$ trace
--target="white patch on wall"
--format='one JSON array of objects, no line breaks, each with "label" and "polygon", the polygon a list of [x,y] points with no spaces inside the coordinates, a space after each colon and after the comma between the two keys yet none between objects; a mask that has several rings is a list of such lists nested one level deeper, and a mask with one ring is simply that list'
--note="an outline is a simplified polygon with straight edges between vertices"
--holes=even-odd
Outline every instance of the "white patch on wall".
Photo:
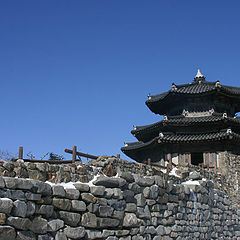
[{"label": "white patch on wall", "polygon": [[176,165],[178,165],[178,154],[177,153],[173,153],[172,156],[172,163]]}]

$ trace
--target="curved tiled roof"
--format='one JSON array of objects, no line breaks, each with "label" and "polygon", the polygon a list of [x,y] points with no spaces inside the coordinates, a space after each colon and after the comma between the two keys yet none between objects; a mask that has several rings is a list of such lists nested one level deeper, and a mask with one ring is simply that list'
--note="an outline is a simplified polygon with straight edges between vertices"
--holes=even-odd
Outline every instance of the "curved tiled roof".
[{"label": "curved tiled roof", "polygon": [[151,131],[158,129],[165,125],[171,126],[172,125],[183,126],[194,125],[197,123],[215,123],[221,121],[223,121],[235,123],[240,123],[240,117],[234,117],[236,118],[230,117],[223,117],[223,115],[210,115],[212,116],[196,117],[184,117],[184,116],[176,118],[171,118],[167,120],[164,120],[157,122],[153,124],[142,126],[136,126],[135,129],[130,132],[133,134],[137,134],[142,132]]},{"label": "curved tiled roof", "polygon": [[141,142],[130,143],[126,143],[125,147],[121,148],[124,153],[127,151],[131,150],[142,149],[147,147],[155,143],[160,143],[158,144],[167,143],[192,143],[197,142],[195,143],[206,141],[213,141],[227,139],[233,139],[236,141],[240,141],[240,134],[235,133],[230,130],[226,130],[228,131],[212,133],[191,134],[164,134],[161,136],[156,137],[150,141],[145,143]]},{"label": "curved tiled roof", "polygon": [[240,88],[238,87],[234,87],[223,85],[218,84],[218,82],[208,82],[204,80],[205,81],[201,81],[201,83],[197,82],[197,81],[192,83],[180,85],[175,85],[175,87],[168,91],[161,94],[149,96],[149,98],[146,102],[147,106],[149,104],[147,103],[155,102],[163,99],[167,96],[173,93],[184,94],[199,94],[216,91],[217,89],[221,91],[225,92],[229,94],[236,95],[240,95]]}]

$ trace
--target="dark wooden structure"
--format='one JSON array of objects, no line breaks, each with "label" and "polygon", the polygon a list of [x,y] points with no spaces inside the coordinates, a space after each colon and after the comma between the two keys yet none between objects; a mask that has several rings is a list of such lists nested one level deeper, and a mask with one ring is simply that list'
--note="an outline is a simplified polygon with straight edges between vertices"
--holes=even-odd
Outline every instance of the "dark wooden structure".
[{"label": "dark wooden structure", "polygon": [[146,104],[151,111],[156,114],[164,115],[163,120],[153,124],[145,126],[137,126],[130,132],[136,137],[139,142],[127,143],[121,149],[126,155],[138,162],[149,163],[162,162],[165,167],[168,162],[170,169],[173,163],[176,165],[190,163],[194,165],[198,165],[205,166],[209,168],[216,168],[219,153],[229,151],[238,154],[240,149],[240,118],[235,116],[237,112],[240,112],[240,88],[223,85],[218,81],[214,82],[208,82],[198,69],[198,72],[192,83],[180,85],[172,84],[172,88],[168,91],[158,95],[148,96]]}]

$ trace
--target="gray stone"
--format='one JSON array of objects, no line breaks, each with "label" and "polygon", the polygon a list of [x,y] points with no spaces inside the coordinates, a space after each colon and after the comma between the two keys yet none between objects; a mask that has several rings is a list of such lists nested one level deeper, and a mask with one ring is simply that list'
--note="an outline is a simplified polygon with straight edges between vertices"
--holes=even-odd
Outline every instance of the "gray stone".
[{"label": "gray stone", "polygon": [[134,197],[134,192],[130,190],[124,190],[123,193],[123,197],[127,203],[131,202],[134,203],[136,202],[136,199]]},{"label": "gray stone", "polygon": [[35,213],[36,207],[35,203],[30,201],[29,200],[26,204],[27,206],[27,210],[26,215],[27,217],[31,216]]},{"label": "gray stone", "polygon": [[0,176],[0,188],[4,188],[5,187],[5,183],[2,176]]},{"label": "gray stone", "polygon": [[159,225],[156,229],[157,234],[162,236],[165,235],[165,227],[161,225]]},{"label": "gray stone", "polygon": [[121,230],[116,230],[115,233],[116,236],[119,237],[128,235],[130,231],[128,230],[123,230],[125,229]]},{"label": "gray stone", "polygon": [[112,236],[116,233],[112,230],[110,230],[104,229],[102,233],[102,236],[104,239],[108,237],[108,236]]},{"label": "gray stone", "polygon": [[51,205],[36,205],[36,209],[35,212],[36,214],[40,214],[46,216],[46,218],[48,218],[52,216],[54,209],[55,208]]},{"label": "gray stone", "polygon": [[90,188],[90,192],[95,196],[103,196],[105,191],[105,187],[101,186],[91,186]]},{"label": "gray stone", "polygon": [[0,226],[0,240],[15,240],[16,238],[16,233],[13,227],[7,226]]},{"label": "gray stone", "polygon": [[24,192],[21,190],[9,190],[9,188],[6,192],[6,196],[9,198],[13,199],[14,200],[26,200],[26,198]]},{"label": "gray stone", "polygon": [[66,194],[66,198],[71,199],[77,200],[79,198],[80,194],[78,190],[76,189],[69,188],[70,189],[66,188],[68,189],[65,189]]},{"label": "gray stone", "polygon": [[0,225],[5,224],[6,220],[6,214],[2,213],[0,213]]},{"label": "gray stone", "polygon": [[45,235],[38,235],[38,240],[54,240],[54,238],[48,234],[43,234]]},{"label": "gray stone", "polygon": [[123,220],[124,216],[124,211],[119,211],[115,210],[112,215],[112,217],[120,220],[121,222]]},{"label": "gray stone", "polygon": [[111,198],[113,195],[113,189],[109,188],[106,188],[105,191],[105,196],[104,194],[105,198]]},{"label": "gray stone", "polygon": [[17,179],[19,178],[7,177],[3,177],[4,183],[5,181],[5,186],[9,189],[15,189],[17,188],[17,184],[19,180]]},{"label": "gray stone", "polygon": [[0,212],[3,213],[9,214],[11,212],[13,205],[13,201],[11,199],[5,198],[0,198]]},{"label": "gray stone", "polygon": [[96,228],[97,226],[97,218],[95,214],[90,213],[86,213],[82,215],[81,224],[83,226],[89,228]]},{"label": "gray stone", "polygon": [[135,214],[133,213],[125,213],[124,219],[123,222],[123,226],[126,227],[134,227],[138,226],[138,220]]},{"label": "gray stone", "polygon": [[72,205],[71,209],[74,211],[78,211],[83,212],[81,211],[86,211],[86,206],[85,202],[77,200],[72,200],[72,204],[71,207]]},{"label": "gray stone", "polygon": [[89,240],[90,239],[97,239],[102,238],[102,232],[97,230],[86,230],[86,232]]},{"label": "gray stone", "polygon": [[57,232],[56,237],[55,235],[55,240],[67,240],[67,238],[64,232]]},{"label": "gray stone", "polygon": [[73,227],[68,227],[64,229],[64,232],[67,237],[73,239],[79,239],[84,237],[86,233],[85,229],[83,227],[79,227],[71,228]]},{"label": "gray stone", "polygon": [[199,172],[193,171],[194,172],[190,172],[189,177],[189,179],[196,180],[198,180],[202,178]]},{"label": "gray stone", "polygon": [[126,184],[126,180],[122,178],[114,178],[103,176],[101,176],[97,178],[93,183],[94,185],[99,186],[103,186],[108,188],[112,188],[121,187],[125,185]]},{"label": "gray stone", "polygon": [[42,200],[41,199],[41,194],[36,194],[28,192],[24,194],[26,195],[25,196],[27,200],[36,201]]},{"label": "gray stone", "polygon": [[66,224],[70,226],[74,226],[73,227],[77,226],[81,218],[81,215],[77,213],[68,212],[64,211],[59,211],[59,215],[60,217],[65,223]]},{"label": "gray stone", "polygon": [[104,217],[111,217],[111,216],[113,212],[113,208],[109,206],[100,206],[99,209],[99,216]]},{"label": "gray stone", "polygon": [[122,199],[123,199],[123,191],[122,193],[121,189],[117,188],[113,188],[113,198]]},{"label": "gray stone", "polygon": [[134,181],[134,177],[133,177],[132,173],[128,172],[118,171],[118,176],[124,179],[128,182],[130,182],[130,183]]},{"label": "gray stone", "polygon": [[66,194],[63,186],[59,185],[53,185],[52,188],[52,192],[53,196],[61,197],[65,197]]},{"label": "gray stone", "polygon": [[73,186],[74,184],[75,188],[81,192],[88,192],[89,190],[89,185],[82,183],[74,183]]},{"label": "gray stone", "polygon": [[146,205],[146,199],[143,194],[140,193],[140,194],[135,195],[135,198],[137,202],[137,206],[141,206],[139,207],[144,206]]},{"label": "gray stone", "polygon": [[71,201],[69,199],[65,199],[53,198],[52,203],[53,206],[57,208],[63,210],[67,210],[68,212],[71,208]]},{"label": "gray stone", "polygon": [[40,217],[37,217],[32,220],[32,224],[30,226],[30,230],[35,233],[39,234],[43,234],[47,233],[48,229],[48,224],[47,220]]},{"label": "gray stone", "polygon": [[16,200],[13,204],[12,215],[15,216],[21,217],[25,218],[27,214],[27,207],[26,203],[22,201]]},{"label": "gray stone", "polygon": [[88,203],[95,203],[96,202],[96,198],[90,193],[82,193],[81,196],[82,200]]},{"label": "gray stone", "polygon": [[104,218],[97,218],[97,227],[100,228],[108,228],[117,227],[119,225],[120,221],[118,219]]},{"label": "gray stone", "polygon": [[12,217],[8,217],[7,222],[7,224],[16,228],[17,229],[24,230],[28,230],[31,224],[31,222],[28,218]]},{"label": "gray stone", "polygon": [[140,186],[145,186],[143,187],[147,186],[151,186],[153,185],[155,180],[154,177],[145,177],[139,174],[135,174],[133,175],[136,183],[137,184]]},{"label": "gray stone", "polygon": [[48,196],[52,194],[52,190],[51,185],[47,184],[47,183],[36,180],[34,181],[33,182],[33,188],[36,193],[37,193],[44,194],[42,195]]},{"label": "gray stone", "polygon": [[128,212],[133,212],[133,213],[137,211],[137,207],[135,203],[128,203],[127,202],[125,211]]},{"label": "gray stone", "polygon": [[109,200],[108,201],[108,205],[114,208],[115,210],[120,211],[124,211],[126,206],[126,201],[124,200],[119,200],[111,199]]},{"label": "gray stone", "polygon": [[91,213],[97,213],[99,208],[99,204],[95,204],[91,203],[87,206],[88,211]]},{"label": "gray stone", "polygon": [[59,219],[55,219],[53,220],[52,220],[48,222],[49,228],[49,230],[47,231],[55,232],[64,227],[64,221],[63,221]]},{"label": "gray stone", "polygon": [[164,187],[164,181],[162,176],[154,176],[155,184],[160,187]]},{"label": "gray stone", "polygon": [[37,240],[37,239],[34,233],[30,231],[18,231],[17,234],[16,240]]}]

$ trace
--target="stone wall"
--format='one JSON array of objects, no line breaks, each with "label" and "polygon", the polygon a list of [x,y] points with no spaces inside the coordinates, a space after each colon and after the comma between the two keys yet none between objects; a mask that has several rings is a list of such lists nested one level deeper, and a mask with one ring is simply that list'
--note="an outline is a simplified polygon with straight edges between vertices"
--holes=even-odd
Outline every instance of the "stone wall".
[{"label": "stone wall", "polygon": [[[2,163],[2,175],[8,175],[12,172],[12,176],[0,176],[0,240],[11,240],[15,239],[22,240],[45,240],[102,239],[113,240],[122,239],[133,240],[152,239],[156,240],[187,239],[240,239],[240,229],[239,220],[240,212],[233,208],[231,202],[228,197],[223,191],[216,188],[213,181],[204,179],[199,172],[193,171],[184,179],[175,177],[175,173],[169,176],[163,173],[157,168],[116,159],[103,159],[81,166],[61,166],[41,164],[27,164],[20,161],[16,163]],[[53,176],[62,176],[66,183],[55,183],[57,178]],[[83,180],[90,179],[88,183],[80,183],[81,176],[87,176]],[[44,181],[36,180],[44,173]],[[30,170],[36,170],[35,174],[29,175]],[[55,168],[62,173],[49,171]],[[69,179],[64,178],[66,172],[69,177]],[[80,176],[72,179],[75,174]],[[52,182],[43,182],[48,179]],[[30,176],[37,179],[29,179]],[[12,170],[7,169],[10,165]],[[77,173],[78,169],[83,172]],[[112,176],[108,178],[107,174]]]}]

